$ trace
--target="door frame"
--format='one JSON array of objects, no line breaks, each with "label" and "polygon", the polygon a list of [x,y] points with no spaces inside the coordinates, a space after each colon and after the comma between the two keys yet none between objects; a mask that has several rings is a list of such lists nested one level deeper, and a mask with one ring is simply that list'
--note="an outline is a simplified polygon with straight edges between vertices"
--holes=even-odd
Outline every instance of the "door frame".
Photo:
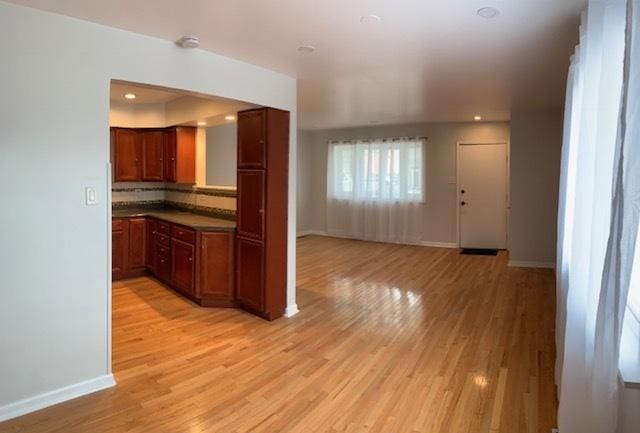
[{"label": "door frame", "polygon": [[460,147],[464,145],[505,145],[507,155],[506,162],[506,195],[505,199],[506,221],[506,237],[507,251],[509,246],[510,236],[509,230],[510,226],[511,199],[510,190],[510,162],[511,158],[510,151],[510,140],[465,140],[457,141],[456,148],[456,244],[459,249],[461,246],[461,222],[460,213],[461,209],[460,176],[460,155],[461,157]]}]

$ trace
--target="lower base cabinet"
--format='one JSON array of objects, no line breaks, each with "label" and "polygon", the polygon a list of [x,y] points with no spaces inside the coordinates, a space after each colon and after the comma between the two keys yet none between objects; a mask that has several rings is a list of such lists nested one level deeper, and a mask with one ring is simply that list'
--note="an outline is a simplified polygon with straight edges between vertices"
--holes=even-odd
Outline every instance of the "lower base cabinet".
[{"label": "lower base cabinet", "polygon": [[234,281],[235,231],[196,231],[190,228],[151,218],[119,218],[112,221],[112,276],[114,280],[149,274],[202,306],[215,307],[237,307]]},{"label": "lower base cabinet", "polygon": [[197,259],[198,265],[196,275],[196,294],[204,306],[235,306],[236,302],[234,282],[234,232],[201,232],[198,238]]}]

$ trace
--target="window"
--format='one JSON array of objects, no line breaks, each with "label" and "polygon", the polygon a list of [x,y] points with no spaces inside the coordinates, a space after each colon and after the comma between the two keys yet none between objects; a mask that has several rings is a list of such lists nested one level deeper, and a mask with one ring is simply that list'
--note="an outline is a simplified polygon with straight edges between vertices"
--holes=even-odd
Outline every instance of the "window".
[{"label": "window", "polygon": [[328,184],[328,198],[357,201],[374,201],[378,202],[393,201],[420,202],[424,199],[423,193],[424,139],[420,138],[413,139],[398,139],[344,142],[330,142],[329,147]]}]

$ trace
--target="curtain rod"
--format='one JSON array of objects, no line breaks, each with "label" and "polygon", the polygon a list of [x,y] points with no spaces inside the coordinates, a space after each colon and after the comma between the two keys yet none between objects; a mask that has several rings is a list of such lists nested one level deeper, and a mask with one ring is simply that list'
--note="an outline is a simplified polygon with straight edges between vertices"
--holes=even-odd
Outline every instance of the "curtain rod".
[{"label": "curtain rod", "polygon": [[329,140],[328,142],[329,144],[348,143],[358,143],[356,142],[368,143],[377,141],[386,142],[404,141],[411,140],[422,140],[427,141],[429,137],[423,136],[413,136],[409,137],[398,137],[376,138],[361,139],[339,140]]}]

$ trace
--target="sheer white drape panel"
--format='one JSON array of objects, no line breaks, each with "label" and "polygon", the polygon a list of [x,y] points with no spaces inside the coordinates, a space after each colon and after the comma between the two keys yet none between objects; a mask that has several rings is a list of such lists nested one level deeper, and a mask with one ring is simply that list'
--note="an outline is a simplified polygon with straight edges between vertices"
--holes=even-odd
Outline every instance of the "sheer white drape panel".
[{"label": "sheer white drape panel", "polygon": [[337,236],[385,242],[406,243],[419,243],[422,239],[424,211],[424,166],[425,138],[414,138],[410,139],[390,139],[336,142],[329,143],[327,183],[327,233]]},{"label": "sheer white drape panel", "polygon": [[617,372],[618,367],[619,331],[622,314],[615,305],[627,305],[624,281],[629,279],[630,270],[622,266],[621,258],[626,257],[623,232],[631,210],[623,207],[625,193],[621,178],[630,142],[623,131],[627,109],[622,102],[631,89],[627,83],[623,86],[627,5],[625,0],[592,0],[583,18],[580,34],[580,43],[573,58],[569,74],[560,185],[557,279],[558,293],[557,332],[558,358],[556,374],[560,392],[559,425],[561,432],[615,432]]}]

